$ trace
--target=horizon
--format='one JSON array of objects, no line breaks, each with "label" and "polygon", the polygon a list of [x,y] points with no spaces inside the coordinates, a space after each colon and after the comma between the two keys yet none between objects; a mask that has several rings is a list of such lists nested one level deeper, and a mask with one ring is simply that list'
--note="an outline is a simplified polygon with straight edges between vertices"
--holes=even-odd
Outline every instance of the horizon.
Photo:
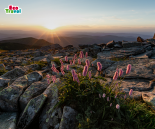
[{"label": "horizon", "polygon": [[[116,0],[118,1],[112,0],[107,1],[105,0],[99,0],[97,1],[93,0],[89,0],[81,1],[83,0],[76,1],[66,0],[68,1],[61,0],[57,1],[51,0],[43,0],[45,1],[38,0],[37,2],[33,1],[29,2],[16,0],[12,1],[8,0],[3,2],[0,6],[0,14],[2,18],[0,22],[0,30],[11,30],[34,31],[39,31],[39,32],[43,31],[51,33],[53,32],[57,33],[66,32],[72,32],[107,33],[131,33],[150,34],[154,35],[155,25],[155,16],[154,18],[155,11],[154,7],[155,1],[151,0],[149,2],[142,0],[132,1]],[[8,8],[9,5],[17,6],[22,9],[22,13],[17,15],[18,14],[5,14],[5,8]]]}]

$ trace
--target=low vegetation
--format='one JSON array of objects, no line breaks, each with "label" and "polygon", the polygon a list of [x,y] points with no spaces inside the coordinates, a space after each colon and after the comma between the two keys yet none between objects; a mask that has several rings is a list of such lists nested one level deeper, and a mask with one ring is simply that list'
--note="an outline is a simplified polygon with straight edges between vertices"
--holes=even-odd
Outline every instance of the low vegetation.
[{"label": "low vegetation", "polygon": [[7,70],[3,68],[4,69],[0,69],[0,76],[6,73],[7,72],[9,71]]},{"label": "low vegetation", "polygon": [[[77,129],[154,129],[155,127],[155,111],[151,109],[151,107],[144,102],[145,101],[132,99],[130,97],[132,94],[132,89],[130,90],[128,99],[125,94],[118,90],[119,89],[120,83],[118,85],[116,84],[117,80],[118,77],[121,76],[121,71],[116,71],[115,74],[113,78],[113,82],[109,85],[102,84],[101,85],[98,79],[102,79],[104,78],[100,76],[93,78],[95,77],[87,73],[85,77],[84,73],[85,68],[83,71],[83,75],[80,74],[73,71],[72,70],[72,74],[70,73],[64,75],[62,79],[62,82],[64,82],[64,86],[58,87],[59,89],[59,101],[55,108],[58,107],[70,106],[75,109],[78,113],[77,118],[76,116],[77,122]],[[131,65],[128,65],[126,73],[129,74],[131,70]],[[97,69],[100,70],[100,68]]]}]

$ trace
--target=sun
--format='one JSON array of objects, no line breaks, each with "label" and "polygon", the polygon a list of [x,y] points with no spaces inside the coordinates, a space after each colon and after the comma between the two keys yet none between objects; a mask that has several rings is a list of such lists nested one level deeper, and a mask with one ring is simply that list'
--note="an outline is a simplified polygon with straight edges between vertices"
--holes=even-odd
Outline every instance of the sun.
[{"label": "sun", "polygon": [[59,27],[58,25],[52,24],[48,24],[43,26],[46,27],[48,29],[53,30]]}]

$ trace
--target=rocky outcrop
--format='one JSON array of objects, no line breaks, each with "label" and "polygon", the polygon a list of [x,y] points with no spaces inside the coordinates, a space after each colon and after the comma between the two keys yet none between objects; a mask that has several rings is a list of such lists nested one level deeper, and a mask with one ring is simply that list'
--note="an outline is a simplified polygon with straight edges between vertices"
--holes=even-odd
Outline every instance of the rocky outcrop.
[{"label": "rocky outcrop", "polygon": [[[75,52],[83,51],[84,55],[87,51],[89,56],[81,59],[81,65],[77,65],[77,61],[76,59],[75,64],[69,66],[69,70],[66,70],[66,66],[70,63],[69,62],[64,62],[64,69],[65,73],[69,72],[74,68],[77,72],[78,67],[83,69],[86,59],[89,59],[90,63],[89,71],[96,77],[100,75],[104,77],[107,80],[98,79],[101,84],[110,86],[115,85],[114,90],[123,92],[128,97],[133,98],[139,100],[143,100],[151,106],[155,110],[154,96],[155,92],[154,85],[155,87],[155,39],[147,39],[146,41],[139,37],[136,41],[131,42],[127,41],[122,41],[114,42],[116,41],[111,41],[106,44],[95,45],[80,45],[81,49],[72,47],[72,49],[67,48],[62,50],[46,52],[42,51],[41,53],[37,50],[25,52],[20,51],[14,52],[13,57],[9,56],[5,56],[6,52],[1,59],[1,63],[5,60],[8,62],[4,62],[5,68],[8,66],[12,66],[10,62],[16,62],[16,64],[20,65],[20,62],[26,62],[22,64],[24,65],[28,64],[30,60],[31,62],[32,56],[39,61],[43,60],[48,61],[48,66],[44,67],[44,70],[40,71],[35,71],[40,69],[38,64],[33,64],[21,67],[21,66],[14,66],[14,69],[9,71],[1,76],[0,77],[0,128],[25,129],[39,129],[51,129],[49,128],[58,129],[74,129],[77,127],[78,121],[76,121],[76,117],[78,113],[72,106],[70,107],[65,105],[61,107],[55,107],[59,100],[58,89],[65,84],[58,79],[62,76],[62,72],[56,73],[51,70],[52,63],[60,72],[60,66],[57,66],[53,59],[58,58],[65,61],[64,56],[68,55],[68,60],[72,60],[74,56]],[[123,75],[115,81],[113,79],[114,74],[117,68],[123,70]],[[49,80],[50,84],[49,85],[45,74],[56,75],[56,82],[52,83],[51,77]],[[126,75],[127,64],[131,64],[131,73]],[[100,62],[102,65],[102,69],[100,73],[97,69],[97,62]],[[130,89],[133,89],[133,94],[129,96]],[[77,60],[81,58],[77,55]],[[121,95],[117,97],[124,97],[124,95]],[[17,111],[19,115],[17,120]],[[117,86],[120,88],[116,90]],[[23,55],[25,56],[20,56],[19,54]],[[116,87],[116,82],[118,84]],[[7,113],[3,111],[8,111]]]},{"label": "rocky outcrop", "polygon": [[114,47],[115,41],[113,40],[111,41],[109,41],[106,45],[106,47],[110,48]]},{"label": "rocky outcrop", "polygon": [[139,36],[138,38],[137,36],[137,42],[144,42],[144,39]]},{"label": "rocky outcrop", "polygon": [[60,119],[61,121],[62,112],[60,108],[55,108],[54,110],[54,106],[58,103],[59,99],[58,101],[58,86],[60,86],[64,84],[58,81],[60,80],[58,79],[57,78],[56,83],[54,83],[50,84],[46,90],[45,90],[43,94],[47,95],[47,99],[46,103],[47,103],[44,107],[44,108],[40,116],[39,121],[40,124],[39,125],[40,128],[45,129],[53,128],[58,129],[59,127]]},{"label": "rocky outcrop", "polygon": [[4,64],[0,64],[0,70],[5,70],[5,65]]},{"label": "rocky outcrop", "polygon": [[17,116],[17,112],[0,112],[0,129],[16,129],[16,122]]},{"label": "rocky outcrop", "polygon": [[155,39],[155,35],[154,33],[153,39]]},{"label": "rocky outcrop", "polygon": [[19,109],[18,104],[18,100],[20,96],[26,88],[32,84],[33,82],[38,81],[42,79],[42,74],[38,72],[33,72],[29,74],[24,76],[20,77],[13,82],[9,87],[7,87],[1,91],[0,92],[0,109],[2,109],[4,111],[18,111]]},{"label": "rocky outcrop", "polygon": [[31,84],[24,92],[20,97],[19,102],[20,107],[21,111],[23,111],[28,103],[31,99],[38,96],[44,92],[44,91],[48,86],[49,85],[47,79],[43,79],[42,81],[38,81]]},{"label": "rocky outcrop", "polygon": [[61,120],[59,129],[75,129],[76,128],[78,123],[77,124],[76,115],[77,117],[77,112],[73,109],[71,107],[65,106],[63,109],[63,114]]}]

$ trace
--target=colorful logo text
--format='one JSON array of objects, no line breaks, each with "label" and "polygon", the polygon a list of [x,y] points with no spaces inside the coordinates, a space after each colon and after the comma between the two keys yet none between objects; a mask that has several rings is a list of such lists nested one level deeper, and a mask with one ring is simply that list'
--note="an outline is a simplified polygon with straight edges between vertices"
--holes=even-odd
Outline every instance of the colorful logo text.
[{"label": "colorful logo text", "polygon": [[8,14],[21,14],[22,13],[22,9],[17,6],[9,5],[9,7],[7,8],[5,8],[5,13]]}]

